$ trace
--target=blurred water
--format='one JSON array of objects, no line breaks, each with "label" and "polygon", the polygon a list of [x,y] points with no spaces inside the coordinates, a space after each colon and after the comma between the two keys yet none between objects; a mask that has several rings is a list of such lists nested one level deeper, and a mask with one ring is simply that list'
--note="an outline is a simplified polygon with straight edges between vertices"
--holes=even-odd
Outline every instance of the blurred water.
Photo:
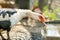
[{"label": "blurred water", "polygon": [[60,24],[47,24],[47,28],[46,26],[47,31],[46,36],[55,37],[60,37],[60,30],[59,30],[60,28]]}]

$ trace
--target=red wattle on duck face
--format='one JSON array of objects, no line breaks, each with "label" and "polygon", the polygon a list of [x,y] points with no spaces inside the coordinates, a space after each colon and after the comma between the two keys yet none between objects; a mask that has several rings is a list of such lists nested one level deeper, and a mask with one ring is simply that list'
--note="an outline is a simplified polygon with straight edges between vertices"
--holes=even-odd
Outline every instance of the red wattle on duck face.
[{"label": "red wattle on duck face", "polygon": [[44,22],[45,21],[43,16],[38,16],[40,22]]}]

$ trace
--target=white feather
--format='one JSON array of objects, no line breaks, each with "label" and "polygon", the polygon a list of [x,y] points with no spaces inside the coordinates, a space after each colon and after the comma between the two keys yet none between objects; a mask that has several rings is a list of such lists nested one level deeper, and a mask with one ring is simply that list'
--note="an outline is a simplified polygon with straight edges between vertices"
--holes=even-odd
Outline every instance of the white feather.
[{"label": "white feather", "polygon": [[37,17],[39,16],[43,16],[40,14],[35,12],[31,12],[31,17],[36,20],[40,19]]},{"label": "white feather", "polygon": [[26,17],[29,11],[30,12],[29,10],[18,10],[18,12],[14,14],[14,15],[10,17],[11,25],[12,27],[14,25],[21,20],[22,20],[22,18]]},{"label": "white feather", "polygon": [[14,25],[21,20],[22,20],[22,18],[26,17],[30,17],[36,20],[38,20],[38,16],[43,16],[41,14],[33,12],[30,10],[25,10],[21,9],[23,10],[20,9],[16,11],[18,11],[18,12],[14,14],[14,15],[10,17],[11,25],[12,27]]}]

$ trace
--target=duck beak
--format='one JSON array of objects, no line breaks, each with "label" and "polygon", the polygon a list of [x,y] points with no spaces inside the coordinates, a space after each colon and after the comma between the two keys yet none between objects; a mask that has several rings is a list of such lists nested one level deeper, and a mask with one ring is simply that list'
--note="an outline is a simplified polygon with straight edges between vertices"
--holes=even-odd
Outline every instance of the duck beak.
[{"label": "duck beak", "polygon": [[45,22],[45,18],[42,16],[38,16],[40,22],[43,23],[44,26],[46,26]]},{"label": "duck beak", "polygon": [[45,18],[42,16],[37,16],[39,17],[39,21],[43,24],[43,27],[44,33],[47,33],[46,27],[47,27],[45,22]]},{"label": "duck beak", "polygon": [[38,16],[39,20],[39,21],[43,23],[45,20],[46,19],[42,16]]}]

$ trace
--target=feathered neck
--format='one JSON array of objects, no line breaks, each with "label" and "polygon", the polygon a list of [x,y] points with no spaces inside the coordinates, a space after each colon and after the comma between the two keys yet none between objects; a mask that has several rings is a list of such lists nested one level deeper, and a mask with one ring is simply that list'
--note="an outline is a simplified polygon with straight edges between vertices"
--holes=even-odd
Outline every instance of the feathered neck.
[{"label": "feathered neck", "polygon": [[14,15],[10,17],[11,26],[15,25],[15,24],[21,20],[22,20],[22,18],[26,17],[28,12],[27,10],[18,10],[18,12],[14,14]]}]

